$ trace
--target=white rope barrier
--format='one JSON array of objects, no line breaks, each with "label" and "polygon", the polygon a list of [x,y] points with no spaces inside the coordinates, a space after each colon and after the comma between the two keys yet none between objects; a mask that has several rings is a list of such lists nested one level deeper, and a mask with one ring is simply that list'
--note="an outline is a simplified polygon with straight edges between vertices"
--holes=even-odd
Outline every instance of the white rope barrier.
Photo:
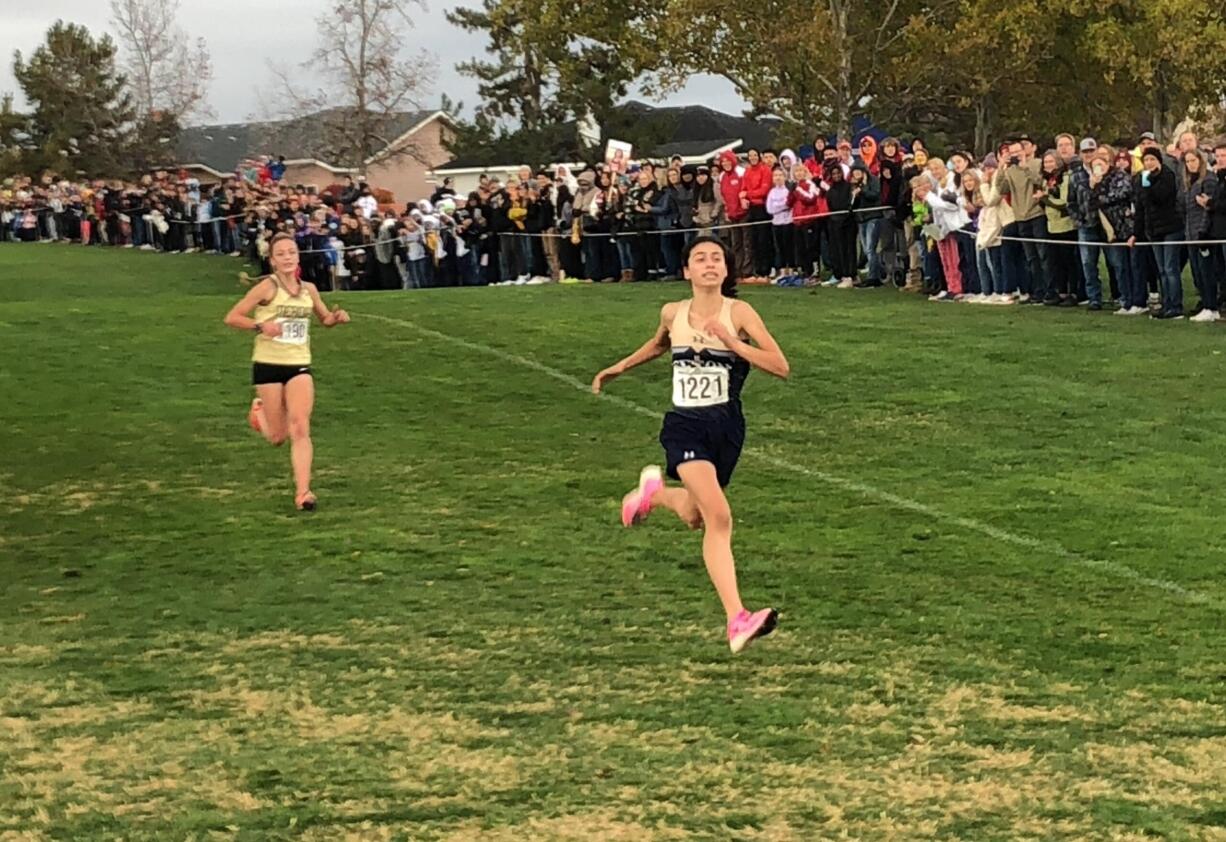
[{"label": "white rope barrier", "polygon": [[[707,226],[682,228],[633,230],[618,232],[581,232],[581,237],[613,237],[644,234],[662,235],[708,231],[722,231],[732,229],[774,224],[771,219],[750,222],[730,223],[713,223]],[[897,211],[893,206],[880,206],[875,207],[825,212],[803,217],[802,222],[841,215],[889,211]],[[560,230],[556,233],[514,232],[499,232],[496,236],[527,237],[571,237],[570,232]],[[794,223],[788,223],[789,226],[796,227]]]}]

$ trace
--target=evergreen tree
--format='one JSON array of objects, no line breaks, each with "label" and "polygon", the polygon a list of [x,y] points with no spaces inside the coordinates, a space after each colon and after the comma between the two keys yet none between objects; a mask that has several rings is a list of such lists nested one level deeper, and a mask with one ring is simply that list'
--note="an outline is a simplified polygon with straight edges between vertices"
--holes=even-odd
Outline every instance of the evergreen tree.
[{"label": "evergreen tree", "polygon": [[18,50],[14,55],[13,72],[29,104],[29,140],[25,157],[26,168],[32,171],[51,169],[68,176],[111,177],[133,171],[128,153],[134,113],[130,97],[124,92],[125,80],[115,69],[116,46],[107,35],[95,40],[85,27],[58,20],[48,31],[44,43],[33,52],[27,62]]}]

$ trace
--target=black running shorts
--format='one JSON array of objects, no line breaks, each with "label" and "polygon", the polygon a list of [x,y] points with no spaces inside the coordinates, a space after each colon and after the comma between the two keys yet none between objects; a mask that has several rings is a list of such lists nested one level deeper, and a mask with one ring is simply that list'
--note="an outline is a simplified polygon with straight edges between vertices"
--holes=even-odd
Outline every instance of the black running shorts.
[{"label": "black running shorts", "polygon": [[677,469],[682,464],[693,461],[708,461],[715,467],[720,486],[725,487],[729,484],[743,448],[746,430],[743,415],[720,415],[709,418],[697,418],[669,411],[665,417],[659,440],[666,453],[667,476],[680,481]]},{"label": "black running shorts", "polygon": [[252,385],[259,385],[286,384],[294,378],[303,375],[312,375],[311,366],[281,365],[254,362],[252,369]]}]

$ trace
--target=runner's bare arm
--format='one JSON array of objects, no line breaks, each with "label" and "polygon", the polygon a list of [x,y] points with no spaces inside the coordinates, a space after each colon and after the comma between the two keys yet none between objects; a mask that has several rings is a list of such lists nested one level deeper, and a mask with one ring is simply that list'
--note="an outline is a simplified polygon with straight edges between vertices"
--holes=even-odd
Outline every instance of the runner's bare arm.
[{"label": "runner's bare arm", "polygon": [[348,323],[350,319],[348,313],[339,306],[333,310],[328,310],[314,284],[307,282],[305,286],[313,302],[314,313],[324,327],[331,327],[341,324]]},{"label": "runner's bare arm", "polygon": [[[734,337],[718,319],[712,319],[705,328],[706,332],[716,335],[731,350],[755,367],[785,380],[790,374],[790,366],[778,344],[752,306],[743,301],[735,301],[731,315],[738,334]],[[740,337],[741,332],[749,337],[750,343]]]},{"label": "runner's bare arm", "polygon": [[669,303],[662,307],[658,326],[654,336],[633,353],[617,363],[599,372],[593,380],[592,388],[593,394],[599,394],[604,384],[638,366],[662,356],[670,348],[669,329],[676,312],[677,303]]},{"label": "runner's bare arm", "polygon": [[[224,318],[224,322],[227,326],[244,331],[254,331],[256,324],[255,320],[250,315],[256,306],[266,303],[272,299],[275,294],[275,283],[269,278],[265,278],[249,290],[239,302],[234,305]],[[265,323],[277,328],[279,334],[279,326],[272,323]]]}]

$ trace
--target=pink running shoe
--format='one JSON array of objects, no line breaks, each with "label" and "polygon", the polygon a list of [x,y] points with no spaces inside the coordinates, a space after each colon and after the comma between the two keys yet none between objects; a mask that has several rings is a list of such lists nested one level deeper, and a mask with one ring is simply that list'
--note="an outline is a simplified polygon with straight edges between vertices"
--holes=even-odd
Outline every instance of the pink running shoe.
[{"label": "pink running shoe", "polygon": [[258,413],[262,408],[263,404],[261,398],[253,398],[247,419],[250,426],[255,432],[262,432],[258,417]]},{"label": "pink running shoe", "polygon": [[651,501],[653,495],[665,485],[660,467],[654,465],[645,467],[641,472],[638,487],[624,497],[622,509],[622,522],[625,527],[630,527],[638,524],[645,520],[652,508]]},{"label": "pink running shoe", "polygon": [[728,638],[731,651],[735,654],[740,652],[755,639],[770,634],[774,629],[777,623],[778,615],[775,609],[767,608],[751,613],[744,609],[728,623]]}]

